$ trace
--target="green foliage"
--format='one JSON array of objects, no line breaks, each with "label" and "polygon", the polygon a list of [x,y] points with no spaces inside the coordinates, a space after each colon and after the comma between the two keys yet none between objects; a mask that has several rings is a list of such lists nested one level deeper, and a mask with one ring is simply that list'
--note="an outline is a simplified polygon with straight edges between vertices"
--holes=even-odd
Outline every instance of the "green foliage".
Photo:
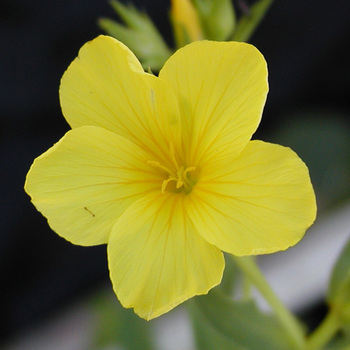
[{"label": "green foliage", "polygon": [[283,124],[281,124],[267,137],[268,141],[278,143],[292,148],[303,160],[307,164],[310,171],[310,175],[317,195],[319,211],[326,209],[345,199],[349,198],[350,194],[350,140],[349,136],[350,130],[349,125],[345,122],[349,117],[349,115],[333,110],[325,110],[315,106],[307,109],[297,110],[282,117]]},{"label": "green foliage", "polygon": [[263,313],[257,308],[253,300],[245,301],[241,301],[233,300],[222,292],[218,287],[207,295],[194,298],[191,302],[191,312],[198,349],[205,350],[214,350],[218,349],[229,350],[233,349],[242,350],[259,350],[263,349],[276,350],[283,350],[293,349],[293,345],[289,343],[288,337],[278,321],[274,316]]},{"label": "green foliage", "polygon": [[254,32],[256,28],[262,20],[274,0],[260,0],[255,2],[253,6],[250,9],[249,13],[241,17],[237,25],[236,30],[233,36],[232,40],[246,42],[248,42],[251,36]]},{"label": "green foliage", "polygon": [[220,284],[217,288],[219,288],[224,294],[228,295],[232,295],[234,294],[234,290],[238,287],[238,283],[242,276],[239,268],[234,262],[231,256],[225,254],[225,268],[222,280]]},{"label": "green foliage", "polygon": [[124,309],[112,293],[103,292],[95,297],[92,307],[98,321],[96,332],[94,339],[94,343],[91,349],[103,349],[103,348],[120,346],[126,350],[149,350],[153,349],[151,340],[150,323],[140,318],[130,309]]},{"label": "green foliage", "polygon": [[338,315],[343,326],[347,332],[350,332],[350,240],[349,240],[343,250],[333,270],[330,282],[330,285],[327,299],[330,306]]},{"label": "green foliage", "polygon": [[327,346],[326,346],[324,350],[350,350],[350,336],[344,335],[346,336],[342,336],[342,335],[330,342],[331,343]]},{"label": "green foliage", "polygon": [[172,53],[165,42],[162,36],[146,13],[138,11],[133,5],[125,5],[116,0],[112,0],[111,5],[124,24],[119,23],[111,19],[105,18],[100,18],[98,22],[99,26],[103,30],[109,35],[121,41],[133,51],[140,61],[145,69],[150,68],[155,71],[159,71],[162,66]]}]

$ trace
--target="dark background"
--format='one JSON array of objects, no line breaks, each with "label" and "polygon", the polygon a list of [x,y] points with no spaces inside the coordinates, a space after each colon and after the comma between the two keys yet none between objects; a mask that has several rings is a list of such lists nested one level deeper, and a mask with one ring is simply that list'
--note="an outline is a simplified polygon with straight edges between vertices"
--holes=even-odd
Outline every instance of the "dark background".
[{"label": "dark background", "polygon": [[[95,21],[101,16],[116,17],[106,0],[81,0],[39,1],[0,0],[0,160],[1,164],[0,225],[0,275],[1,279],[0,298],[0,340],[4,340],[27,326],[44,319],[47,315],[87,293],[108,278],[105,246],[86,248],[74,246],[60,238],[49,229],[45,218],[38,213],[23,190],[25,176],[34,158],[48,149],[69,129],[61,113],[58,98],[58,90],[60,78],[83,44],[101,33]],[[350,56],[349,52],[350,34],[349,16],[350,12],[350,0],[277,0],[251,41],[263,52],[269,65],[270,91],[261,127],[255,137],[293,146],[309,165],[321,210],[325,210],[349,196],[349,116]],[[169,1],[135,1],[133,3],[146,10],[171,43],[171,35],[166,14],[169,7]]]}]

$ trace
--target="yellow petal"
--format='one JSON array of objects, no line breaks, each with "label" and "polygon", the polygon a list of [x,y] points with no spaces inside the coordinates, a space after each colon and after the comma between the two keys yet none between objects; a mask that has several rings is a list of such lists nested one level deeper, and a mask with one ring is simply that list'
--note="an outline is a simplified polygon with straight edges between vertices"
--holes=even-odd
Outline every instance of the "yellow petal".
[{"label": "yellow petal", "polygon": [[101,126],[129,139],[144,149],[148,149],[151,153],[156,153],[160,150],[169,148],[169,142],[178,143],[180,135],[180,121],[176,97],[167,84],[151,74],[145,73],[137,59],[127,47],[117,40],[107,36],[100,36],[82,47],[77,58],[72,63],[62,77],[60,89],[60,100],[64,116],[72,128],[88,125]]},{"label": "yellow petal", "polygon": [[131,205],[124,213],[113,228],[108,244],[108,259],[111,278],[115,292],[124,307],[133,307],[138,315],[148,320],[163,314],[194,295],[207,293],[209,289],[220,283],[224,266],[223,254],[215,247],[210,245],[197,233],[187,215],[183,202],[184,195],[171,193],[148,195]]},{"label": "yellow petal", "polygon": [[27,176],[25,189],[32,198],[32,202],[43,215],[47,218],[51,228],[64,238],[76,244],[85,245],[93,245],[106,243],[112,227],[126,207],[145,194],[155,189],[159,192],[159,184],[161,180],[151,167],[147,165],[148,158],[140,148],[125,138],[99,127],[85,126],[70,131],[54,146],[35,160]]},{"label": "yellow petal", "polygon": [[193,164],[199,167],[203,163],[207,163],[210,159],[229,156],[237,154],[244,148],[259,124],[268,89],[266,62],[258,50],[249,44],[233,42],[218,42],[202,41],[190,44],[176,52],[165,64],[159,75],[160,78],[169,82],[177,94],[181,112],[183,116],[183,123],[187,133],[184,137],[189,155],[188,164]]},{"label": "yellow petal", "polygon": [[217,162],[215,167],[201,176],[200,180],[188,199],[194,203],[188,206],[190,216],[199,232],[207,241],[225,251],[239,256],[244,255],[270,253],[286,249],[295,244],[302,238],[306,230],[314,221],[316,214],[315,195],[311,184],[307,167],[295,153],[288,148],[259,141],[251,141],[237,159],[233,159],[230,164]]}]

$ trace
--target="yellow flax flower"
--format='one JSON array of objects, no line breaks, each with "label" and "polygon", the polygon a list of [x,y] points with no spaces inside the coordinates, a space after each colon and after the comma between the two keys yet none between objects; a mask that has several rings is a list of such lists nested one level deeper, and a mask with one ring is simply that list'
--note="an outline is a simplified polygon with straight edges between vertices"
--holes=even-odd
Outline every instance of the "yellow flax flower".
[{"label": "yellow flax flower", "polygon": [[124,307],[133,307],[136,313],[147,320],[157,317],[194,295],[204,294],[220,283],[224,267],[223,251],[239,256],[269,253],[283,250],[297,243],[314,220],[316,211],[315,198],[307,167],[292,150],[278,145],[250,140],[260,121],[268,89],[266,63],[259,51],[249,44],[233,42],[195,42],[177,51],[165,64],[158,77],[144,72],[140,63],[127,47],[111,37],[100,36],[85,45],[63,76],[60,88],[60,100],[64,116],[72,128],[59,142],[35,160],[27,176],[25,187],[37,209],[43,213],[54,231],[73,243],[86,246],[107,243],[110,275],[115,292]]},{"label": "yellow flax flower", "polygon": [[170,16],[172,20],[173,24],[175,39],[179,47],[180,47],[190,42],[204,39],[203,36],[200,20],[196,9],[190,0],[171,0],[171,7]]}]

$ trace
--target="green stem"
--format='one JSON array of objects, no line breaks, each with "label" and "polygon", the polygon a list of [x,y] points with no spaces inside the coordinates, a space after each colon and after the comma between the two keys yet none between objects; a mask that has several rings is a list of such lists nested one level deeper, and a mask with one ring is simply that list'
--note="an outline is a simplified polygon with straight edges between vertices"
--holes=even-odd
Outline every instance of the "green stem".
[{"label": "green stem", "polygon": [[254,4],[250,9],[250,13],[241,17],[238,23],[234,34],[232,38],[233,41],[243,41],[248,42],[253,33],[264,17],[274,0],[258,0]]},{"label": "green stem", "polygon": [[335,311],[330,311],[318,328],[310,335],[306,343],[306,350],[318,350],[323,349],[326,344],[330,341],[339,329],[340,325],[339,319]]},{"label": "green stem", "polygon": [[242,287],[242,291],[243,299],[245,300],[249,300],[251,297],[251,288],[252,284],[251,281],[248,277],[244,276],[243,277]]},{"label": "green stem", "polygon": [[269,304],[275,313],[276,317],[280,320],[281,324],[287,332],[296,349],[303,349],[305,344],[304,335],[299,323],[296,319],[285,306],[276,295],[255,262],[251,257],[237,257],[233,256],[234,261],[238,265]]}]

